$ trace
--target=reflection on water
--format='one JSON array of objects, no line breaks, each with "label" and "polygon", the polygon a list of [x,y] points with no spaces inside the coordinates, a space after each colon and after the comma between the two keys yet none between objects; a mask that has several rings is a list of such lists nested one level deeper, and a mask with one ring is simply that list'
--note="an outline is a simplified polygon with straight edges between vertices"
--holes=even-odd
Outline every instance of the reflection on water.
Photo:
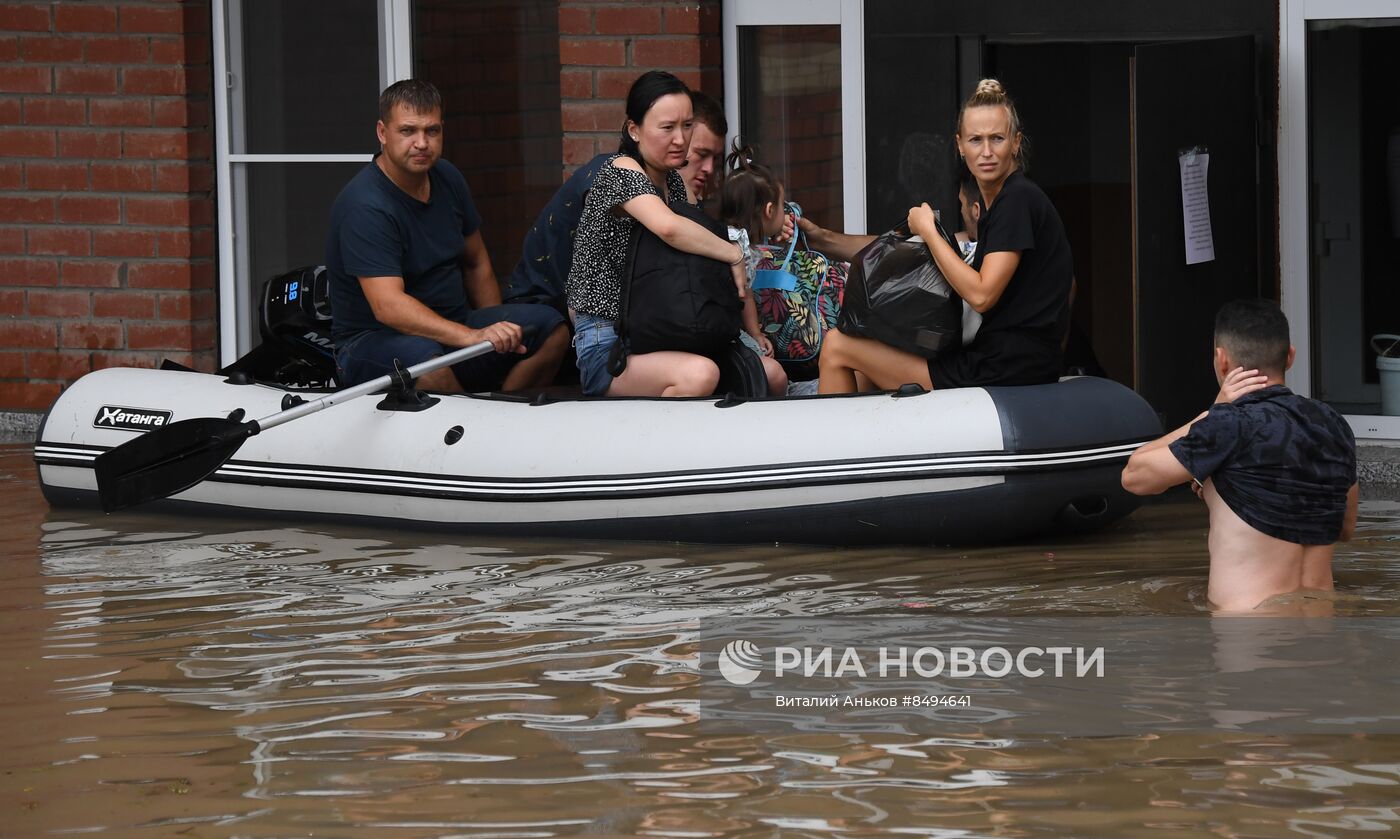
[{"label": "reflection on water", "polygon": [[[452,544],[441,535],[311,525],[270,529],[256,522],[49,511],[37,492],[28,446],[0,446],[0,507],[5,518],[0,586],[0,664],[7,678],[0,718],[8,739],[0,761],[0,834],[150,829],[177,836],[460,836],[839,834],[1140,836],[1179,830],[1228,836],[1328,836],[1400,827],[1400,738],[1380,735],[1267,737],[1205,732],[1092,738],[980,739],[861,733],[719,734],[697,724],[693,628],[735,615],[1197,615],[1204,621],[1205,511],[1192,502],[1147,507],[1121,526],[1088,539],[980,549],[898,548],[848,550],[508,540]],[[1400,615],[1400,507],[1367,501],[1358,538],[1338,554],[1338,615]]]}]

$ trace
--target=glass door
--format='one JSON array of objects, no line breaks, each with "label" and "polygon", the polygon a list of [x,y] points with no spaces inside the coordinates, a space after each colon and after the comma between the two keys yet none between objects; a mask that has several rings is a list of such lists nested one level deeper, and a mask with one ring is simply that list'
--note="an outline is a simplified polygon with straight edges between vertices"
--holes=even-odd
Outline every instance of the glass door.
[{"label": "glass door", "polygon": [[257,315],[261,288],[265,280],[296,267],[322,263],[329,207],[342,187],[376,150],[377,96],[385,85],[410,75],[409,0],[213,0],[215,78],[225,82],[215,99],[221,364],[230,363],[258,342]]},{"label": "glass door", "polygon": [[1288,0],[1281,19],[1283,125],[1280,148],[1280,206],[1284,302],[1291,321],[1299,358],[1289,379],[1295,389],[1326,401],[1346,415],[1358,437],[1400,439],[1400,338],[1383,337],[1400,334],[1400,101],[1394,96],[1393,81],[1400,73],[1400,9],[1386,0]]},{"label": "glass door", "polygon": [[769,0],[759,3],[724,0],[725,103],[731,143],[736,136],[757,147],[762,161],[774,167],[790,195],[816,223],[833,230],[855,233],[866,232],[866,187],[863,76],[863,0]]}]

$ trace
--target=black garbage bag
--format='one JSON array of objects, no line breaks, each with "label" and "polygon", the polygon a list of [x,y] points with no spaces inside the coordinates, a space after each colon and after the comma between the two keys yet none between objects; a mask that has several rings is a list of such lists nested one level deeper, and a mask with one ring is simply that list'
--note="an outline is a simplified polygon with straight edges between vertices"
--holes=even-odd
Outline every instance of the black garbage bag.
[{"label": "black garbage bag", "polygon": [[[962,300],[937,266],[927,245],[920,240],[914,240],[906,222],[875,239],[852,259],[838,326],[843,333],[872,339],[930,359],[942,351],[960,346],[962,329]],[[957,246],[939,223],[938,232],[957,251]]]}]

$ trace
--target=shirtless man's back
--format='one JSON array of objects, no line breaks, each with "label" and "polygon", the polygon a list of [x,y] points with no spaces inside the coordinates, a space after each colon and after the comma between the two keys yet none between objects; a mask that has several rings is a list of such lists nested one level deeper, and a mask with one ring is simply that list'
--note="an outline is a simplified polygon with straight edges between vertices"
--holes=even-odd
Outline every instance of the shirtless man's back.
[{"label": "shirtless man's back", "polygon": [[[1222,500],[1212,481],[1207,480],[1201,492],[1210,513],[1209,551],[1212,559],[1208,588],[1208,599],[1222,611],[1250,610],[1269,597],[1302,589],[1331,591],[1333,587],[1332,562],[1335,545],[1302,545],[1273,537],[1252,528]],[[1353,489],[1349,521],[1354,526],[1355,506]],[[1349,527],[1341,533],[1341,539],[1350,539],[1351,533]]]},{"label": "shirtless man's back", "polygon": [[1248,611],[1272,596],[1302,589],[1333,589],[1331,565],[1335,541],[1350,539],[1356,521],[1357,495],[1354,440],[1347,422],[1326,404],[1295,395],[1284,386],[1284,374],[1293,361],[1294,349],[1288,343],[1287,323],[1276,304],[1266,301],[1240,301],[1226,305],[1217,317],[1214,365],[1221,388],[1214,405],[1189,423],[1135,451],[1123,473],[1123,487],[1136,494],[1155,494],[1185,481],[1194,481],[1210,512],[1210,557],[1209,600],[1221,611]]}]

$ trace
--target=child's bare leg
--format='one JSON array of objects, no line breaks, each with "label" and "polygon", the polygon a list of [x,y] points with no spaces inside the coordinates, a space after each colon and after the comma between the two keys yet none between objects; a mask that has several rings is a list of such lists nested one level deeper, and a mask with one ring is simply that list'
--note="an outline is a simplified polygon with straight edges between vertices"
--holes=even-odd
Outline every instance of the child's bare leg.
[{"label": "child's bare leg", "polygon": [[780,396],[785,394],[788,386],[788,377],[781,364],[771,357],[763,356],[761,360],[766,376],[769,396]]},{"label": "child's bare leg", "polygon": [[535,387],[544,387],[551,384],[569,346],[571,336],[567,326],[560,324],[551,333],[533,355],[516,363],[504,380],[500,390],[507,392],[520,389]]},{"label": "child's bare leg", "polygon": [[416,379],[416,387],[426,391],[440,393],[462,393],[463,389],[451,367],[444,367],[424,374]]}]

